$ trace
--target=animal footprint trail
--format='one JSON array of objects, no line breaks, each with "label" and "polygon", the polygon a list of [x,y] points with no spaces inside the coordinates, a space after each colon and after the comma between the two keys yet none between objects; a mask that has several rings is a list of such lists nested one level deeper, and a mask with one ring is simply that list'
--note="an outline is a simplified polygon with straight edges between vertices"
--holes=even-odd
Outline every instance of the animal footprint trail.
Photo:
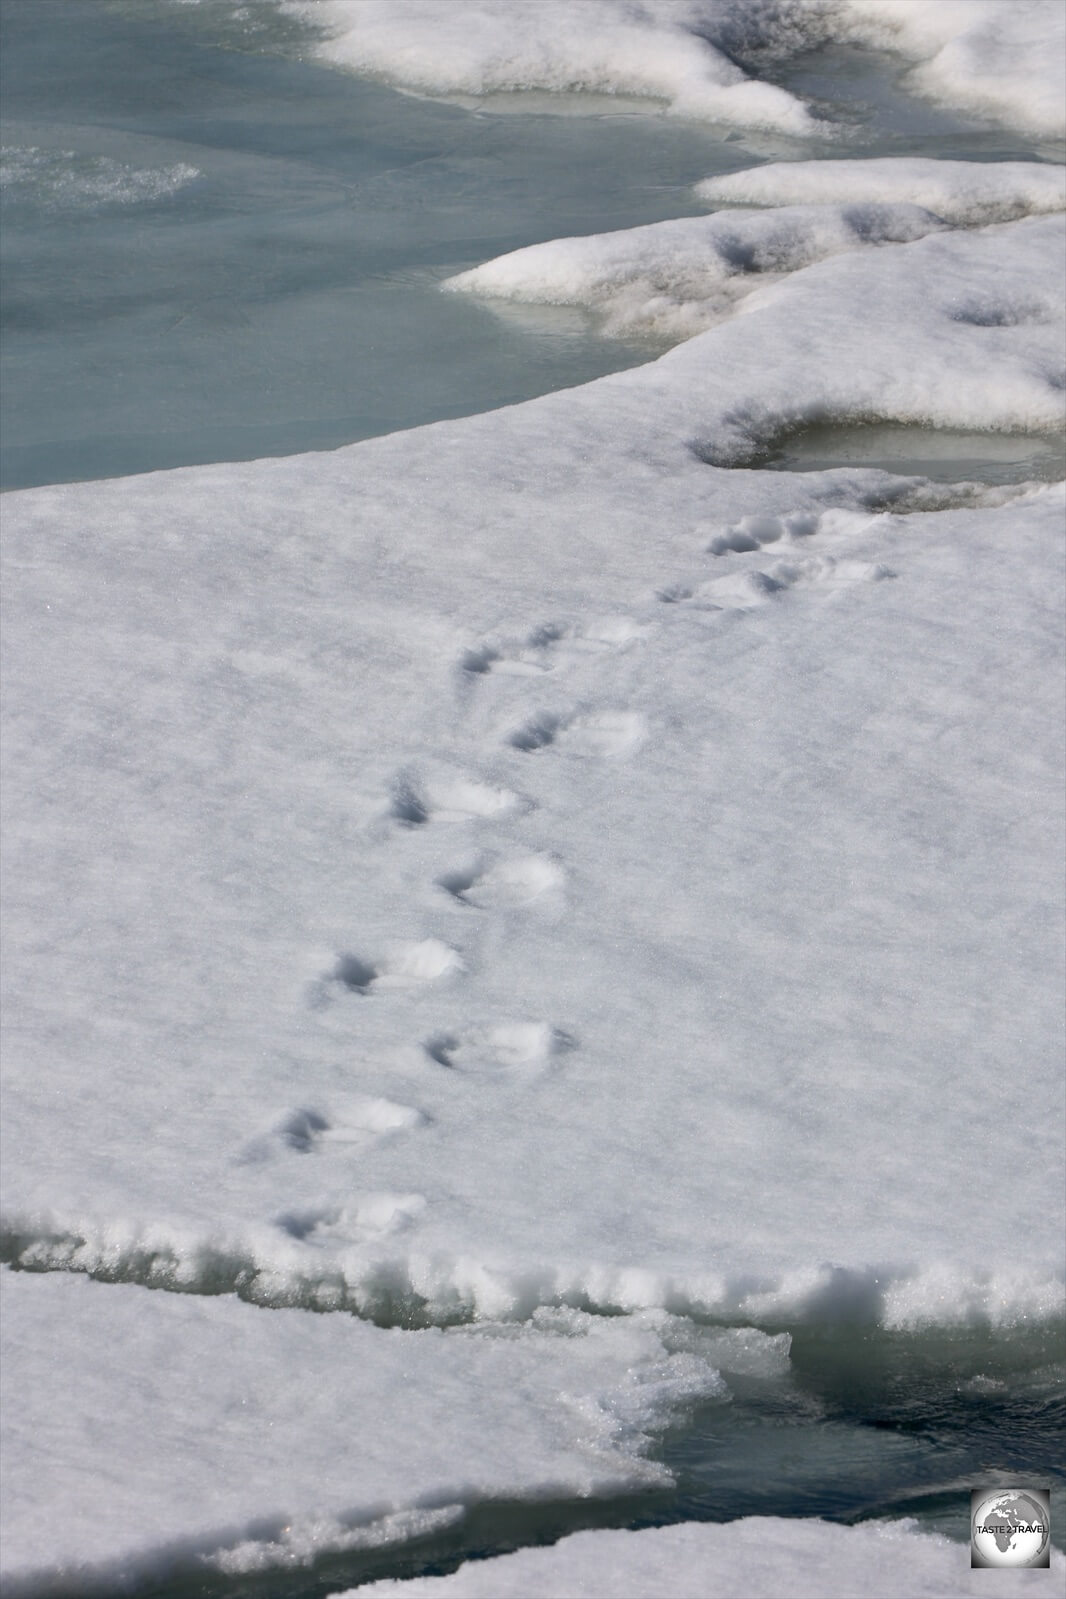
[{"label": "animal footprint trail", "polygon": [[508,741],[513,747],[527,753],[547,747],[555,742],[561,729],[565,727],[564,719],[552,713],[541,712],[511,734]]},{"label": "animal footprint trail", "polygon": [[536,677],[603,653],[625,649],[643,639],[649,630],[626,616],[609,616],[573,626],[551,621],[541,624],[519,639],[489,640],[466,651],[460,661],[461,670],[471,678],[495,675],[517,677]]},{"label": "animal footprint trail", "polygon": [[426,1208],[427,1198],[419,1193],[374,1192],[364,1195],[347,1204],[326,1204],[298,1207],[275,1216],[274,1224],[297,1242],[322,1245],[354,1245],[370,1243],[393,1236],[411,1227]]},{"label": "animal footprint trail", "polygon": [[683,605],[706,611],[731,611],[751,609],[764,604],[794,587],[819,587],[829,593],[847,588],[859,583],[880,581],[897,575],[885,565],[855,560],[835,560],[828,556],[791,562],[781,561],[764,570],[747,570],[691,587],[676,585],[659,591],[659,598],[665,603]]},{"label": "animal footprint trail", "polygon": [[491,673],[516,677],[541,675],[552,670],[553,665],[547,647],[562,635],[562,630],[544,629],[531,634],[525,643],[510,648],[506,645],[488,643],[466,651],[461,660],[462,670],[471,676],[483,676]]},{"label": "animal footprint trail", "polygon": [[440,940],[431,938],[419,941],[394,943],[372,960],[348,951],[339,955],[334,968],[315,989],[316,998],[328,997],[329,988],[367,996],[392,990],[414,989],[464,971],[464,965],[458,952]]},{"label": "animal footprint trail", "polygon": [[485,909],[503,909],[526,906],[561,888],[565,880],[565,872],[556,862],[545,856],[530,855],[495,862],[449,873],[439,879],[439,885],[461,903]]},{"label": "animal footprint trail", "polygon": [[564,753],[587,758],[608,758],[625,756],[640,746],[647,736],[647,724],[641,713],[613,711],[565,716],[543,710],[508,735],[507,741],[513,748],[528,754],[554,746]]},{"label": "animal footprint trail", "polygon": [[476,1076],[537,1076],[550,1067],[553,1060],[577,1047],[573,1036],[546,1022],[514,1022],[506,1024],[471,1029],[461,1034],[442,1034],[426,1041],[424,1048],[431,1060],[448,1069]]},{"label": "animal footprint trail", "polygon": [[837,507],[824,511],[797,511],[781,514],[758,513],[745,516],[713,537],[706,547],[707,553],[716,556],[753,552],[771,544],[804,541],[816,535],[850,535],[864,531],[880,518],[881,512],[853,511]]},{"label": "animal footprint trail", "polygon": [[394,787],[391,811],[394,820],[411,827],[434,823],[460,823],[475,820],[493,820],[514,812],[520,808],[519,797],[509,789],[462,777],[447,778],[423,782],[407,777],[400,777]]},{"label": "animal footprint trail", "polygon": [[716,555],[753,552],[766,545],[783,540],[808,538],[819,531],[820,518],[817,512],[794,512],[783,515],[756,514],[743,517],[740,521],[713,538],[707,546],[708,553]]},{"label": "animal footprint trail", "polygon": [[315,1109],[300,1109],[290,1112],[277,1128],[277,1136],[286,1147],[298,1153],[309,1153],[330,1129],[330,1124],[325,1115]]},{"label": "animal footprint trail", "polygon": [[419,1108],[376,1096],[359,1095],[347,1097],[339,1110],[304,1105],[293,1108],[278,1118],[270,1132],[249,1144],[241,1157],[243,1163],[258,1162],[282,1155],[320,1156],[368,1149],[403,1133],[428,1125],[430,1118]]}]

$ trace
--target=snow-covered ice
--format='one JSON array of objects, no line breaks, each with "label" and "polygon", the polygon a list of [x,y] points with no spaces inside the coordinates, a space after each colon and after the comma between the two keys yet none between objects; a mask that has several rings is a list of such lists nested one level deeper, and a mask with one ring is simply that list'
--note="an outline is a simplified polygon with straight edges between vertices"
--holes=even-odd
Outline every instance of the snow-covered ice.
[{"label": "snow-covered ice", "polygon": [[[444,283],[446,289],[510,301],[581,306],[598,313],[603,333],[620,336],[645,335],[674,342],[691,337],[735,313],[753,290],[832,255],[883,245],[909,243],[951,225],[973,227],[1066,209],[1066,175],[1062,169],[1024,161],[992,165],[918,158],[775,162],[698,183],[697,194],[714,205],[770,207],[764,211],[719,210],[707,218],[684,218],[611,233],[551,241],[527,247],[463,272]],[[1049,287],[1042,316],[1055,318],[1058,291]],[[1028,298],[1024,314],[1032,321],[1041,315]],[[1012,308],[1003,308],[1001,318],[1018,317]]]},{"label": "snow-covered ice", "polygon": [[[971,1593],[1002,1599],[1032,1591],[1026,1573],[998,1572],[992,1585],[965,1569],[961,1546],[941,1536],[924,1534],[905,1521],[845,1527],[823,1522],[754,1517],[723,1524],[689,1524],[638,1531],[580,1532],[550,1547],[524,1549],[494,1560],[469,1562],[450,1576],[372,1583],[357,1590],[362,1599],[548,1599],[565,1594],[568,1599],[736,1599],[780,1599],[784,1593],[799,1599],[852,1599],[858,1593],[879,1599],[904,1593],[911,1599],[952,1599]],[[1066,1573],[1066,1557],[1054,1551],[1053,1564],[1057,1579]],[[340,1599],[354,1599],[355,1589]]]},{"label": "snow-covered ice", "polygon": [[465,0],[461,6],[444,6],[437,0],[283,0],[285,10],[323,29],[317,53],[325,61],[429,92],[473,97],[532,90],[589,92],[664,101],[677,114],[801,135],[817,131],[817,120],[795,95],[745,73],[735,58],[753,54],[785,58],[834,38],[892,51],[909,62],[911,87],[935,101],[1048,136],[1063,136],[1066,98],[1066,14],[1057,0],[780,0],[580,0]]},{"label": "snow-covered ice", "polygon": [[1060,167],[1033,162],[982,163],[917,157],[884,157],[869,159],[776,162],[705,180],[696,187],[701,198],[716,205],[772,206],[820,206],[865,205],[919,207],[947,223],[968,226],[1014,220],[1024,215],[1062,211],[1066,206],[1066,172]]},{"label": "snow-covered ice", "polygon": [[[1020,1262],[988,1257],[987,1195],[1007,1191],[1027,1214],[1058,1215],[1056,887],[1061,488],[938,496],[861,469],[801,475],[735,470],[790,428],[880,418],[952,428],[1053,430],[1061,424],[1061,349],[1045,318],[1061,273],[1062,229],[1054,217],[835,256],[753,293],[739,315],[644,368],[514,409],[319,455],[7,496],[7,762],[8,1072],[4,1212],[10,1252],[34,1262],[189,1283],[240,1280],[258,1298],[519,1316],[548,1301],[761,1317],[831,1312],[837,1283],[862,1284],[871,1313],[891,1322],[1044,1314],[1061,1302],[1061,1268],[1053,1229]],[[270,1133],[290,1119],[333,1132],[368,1098],[411,1111],[348,1159],[343,1138],[285,1145]],[[1005,1123],[988,1113],[1016,1069],[1049,1114]],[[455,892],[485,858],[488,892]],[[996,319],[1024,300],[1040,312]]]},{"label": "snow-covered ice", "polygon": [[429,0],[284,0],[285,9],[325,30],[317,52],[325,61],[422,90],[450,95],[482,96],[519,91],[578,92],[664,101],[679,115],[801,134],[815,130],[817,122],[797,98],[771,84],[751,79],[715,41],[715,26],[728,28],[739,8],[729,0],[585,0],[578,7],[563,0],[476,0],[456,8]]},{"label": "snow-covered ice", "polygon": [[881,244],[910,242],[942,228],[940,219],[917,205],[782,206],[766,213],[723,211],[706,218],[685,218],[607,234],[578,237],[529,246],[448,279],[446,289],[527,303],[580,305],[602,315],[604,332],[621,336],[648,335],[675,341],[693,336],[733,313],[751,289],[835,254]]},{"label": "snow-covered ice", "polygon": [[1062,137],[1066,120],[1066,10],[1054,0],[936,0],[932,5],[913,0],[824,0],[814,0],[812,10],[822,10],[829,25],[864,43],[898,51],[917,63],[909,77],[914,88],[932,99],[1045,135]]},{"label": "snow-covered ice", "polygon": [[[677,1409],[729,1395],[728,1332],[699,1331],[687,1318],[738,1327],[768,1369],[787,1361],[787,1326],[1016,1327],[1061,1317],[1062,484],[929,481],[859,466],[778,473],[764,465],[782,441],[868,427],[1047,441],[1063,431],[1062,186],[1051,167],[906,160],[777,163],[701,186],[708,203],[756,208],[528,248],[474,269],[453,288],[592,306],[618,326],[686,341],[647,366],[519,406],[319,454],[37,489],[5,496],[5,1106],[1,1192],[4,1291],[5,1571],[13,1585],[119,1584],[205,1558],[233,1574],[424,1535],[488,1498],[609,1495],[664,1480],[646,1445]],[[803,134],[810,112],[730,59],[798,50],[833,31],[903,52],[928,95],[1045,133],[1055,125],[1054,6],[838,0],[750,7],[731,0],[605,0],[573,5],[307,0],[288,9],[324,23],[321,58],[431,93],[478,96],[530,88],[651,96],[682,114]],[[598,1591],[683,1593],[697,1568],[731,1592],[863,1592],[967,1593],[959,1548],[903,1525],[852,1528],[750,1519],[733,1525],[585,1536],[421,1585],[414,1592]]]},{"label": "snow-covered ice", "polygon": [[[706,1358],[671,1345],[672,1317],[605,1318],[569,1311],[542,1314],[518,1336],[513,1326],[389,1331],[353,1319],[295,1310],[268,1312],[228,1299],[173,1295],[57,1274],[42,1278],[3,1270],[4,1543],[1,1558],[5,1595],[38,1590],[115,1592],[173,1568],[207,1565],[229,1573],[307,1564],[323,1552],[398,1543],[453,1523],[478,1501],[519,1497],[585,1497],[660,1482],[664,1469],[643,1458],[649,1436],[683,1402],[728,1397],[727,1385]],[[769,1369],[780,1357],[771,1338],[754,1346]]]}]

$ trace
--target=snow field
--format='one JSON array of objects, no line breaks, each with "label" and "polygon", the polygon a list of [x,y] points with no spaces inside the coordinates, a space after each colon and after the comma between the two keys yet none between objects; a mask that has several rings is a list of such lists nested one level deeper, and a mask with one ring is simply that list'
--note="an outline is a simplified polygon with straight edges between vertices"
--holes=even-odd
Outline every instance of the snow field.
[{"label": "snow field", "polygon": [[929,488],[865,470],[788,475],[730,468],[804,422],[882,418],[968,428],[1051,430],[1061,422],[1058,358],[1044,318],[997,318],[998,306],[1051,301],[1063,241],[1057,221],[1037,218],[821,262],[753,295],[748,311],[645,368],[504,412],[311,457],[8,495],[8,847],[21,869],[8,898],[8,1101],[2,1211],[9,1259],[416,1321],[529,1316],[540,1303],[681,1309],[750,1321],[838,1314],[845,1304],[892,1325],[1054,1313],[1063,1277],[1052,1237],[1023,1262],[989,1262],[982,1231],[988,1191],[1004,1191],[1033,1214],[1056,1215],[1058,1130],[988,1117],[1004,1072],[1022,1062],[1031,1092],[1056,1105],[1055,896],[1046,862],[1060,824],[1058,618],[1062,489]]},{"label": "snow field", "polygon": [[[334,453],[13,494],[5,500],[6,1105],[0,1202],[4,1256],[35,1272],[3,1271],[4,1591],[113,1591],[199,1564],[235,1576],[429,1535],[490,1498],[606,1496],[665,1481],[646,1444],[680,1407],[728,1397],[730,1371],[781,1373],[791,1321],[1013,1326],[1062,1314],[1058,866],[1062,857],[1061,487],[930,484],[858,468],[790,474],[757,470],[767,448],[804,429],[872,423],[1045,435],[1062,428],[1061,223],[1061,177],[1049,167],[905,161],[778,164],[703,185],[711,203],[779,206],[527,249],[466,274],[460,288],[595,306],[610,330],[689,340],[653,366],[531,404]],[[828,0],[758,8],[721,0],[445,5],[433,0],[290,6],[327,27],[321,58],[435,93],[482,96],[535,88],[642,96],[721,123],[811,132],[809,110],[729,59],[757,45],[780,54],[841,31],[909,56],[922,93],[1045,133],[1060,125],[1055,5]],[[440,1593],[964,1593],[975,1591],[960,1547],[900,1525],[749,1521],[578,1537],[405,1587]],[[195,174],[98,167],[79,178],[124,204]],[[1022,1255],[1001,1248],[1004,1195],[1010,1216],[1034,1219]],[[26,151],[15,181],[54,182]],[[682,1319],[688,1312],[741,1324],[717,1332]],[[982,1594],[1029,1585],[982,1573]]]}]

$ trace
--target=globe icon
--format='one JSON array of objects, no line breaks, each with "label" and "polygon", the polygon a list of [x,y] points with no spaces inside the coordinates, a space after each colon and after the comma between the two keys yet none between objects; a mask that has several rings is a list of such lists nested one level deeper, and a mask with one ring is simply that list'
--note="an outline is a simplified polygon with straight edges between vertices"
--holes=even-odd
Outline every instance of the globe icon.
[{"label": "globe icon", "polygon": [[1018,1489],[1001,1489],[975,1496],[971,1522],[972,1549],[978,1564],[998,1567],[1029,1567],[1047,1564],[1050,1536],[1050,1517],[1045,1495]]}]

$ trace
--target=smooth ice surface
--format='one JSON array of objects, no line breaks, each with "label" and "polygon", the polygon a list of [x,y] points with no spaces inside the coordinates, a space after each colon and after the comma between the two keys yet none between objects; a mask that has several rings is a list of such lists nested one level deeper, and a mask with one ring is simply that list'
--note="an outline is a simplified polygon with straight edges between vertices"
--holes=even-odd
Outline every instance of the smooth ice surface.
[{"label": "smooth ice surface", "polygon": [[[819,1521],[749,1518],[723,1524],[692,1524],[635,1531],[580,1532],[549,1548],[520,1550],[492,1561],[470,1562],[449,1576],[373,1583],[341,1597],[377,1599],[548,1599],[565,1594],[568,1599],[736,1599],[780,1599],[783,1594],[814,1599],[853,1599],[859,1592],[874,1599],[906,1593],[909,1599],[940,1599],[971,1594],[1011,1596],[1035,1592],[1031,1573],[998,1572],[990,1585],[983,1581],[987,1573],[970,1573],[968,1549],[945,1538],[921,1534],[907,1521],[843,1527]],[[1055,1550],[1049,1581],[1058,1581],[1066,1571],[1066,1557]]]},{"label": "smooth ice surface", "polygon": [[[1048,431],[1061,425],[1061,354],[1045,318],[995,320],[996,306],[1052,302],[1064,242],[1058,220],[1038,218],[824,260],[751,295],[743,314],[639,370],[514,409],[319,456],[7,496],[7,749],[8,1087],[3,1203],[9,1250],[29,1261],[395,1314],[524,1316],[543,1301],[680,1308],[756,1320],[860,1314],[894,1324],[1051,1314],[1061,1303],[1058,965],[1061,488],[948,491],[862,470],[798,476],[733,468],[805,421],[887,419],[958,428]],[[989,1195],[1048,1222],[1021,1260],[988,1248]],[[1039,1118],[990,1115],[1016,1071]]]},{"label": "smooth ice surface", "polygon": [[44,1277],[0,1271],[4,1539],[0,1559],[5,1594],[113,1583],[111,1590],[201,1562],[227,1573],[306,1565],[323,1552],[402,1542],[453,1523],[480,1500],[618,1493],[663,1481],[666,1473],[643,1458],[648,1436],[684,1404],[728,1392],[719,1375],[700,1355],[670,1349],[672,1318],[653,1314],[605,1319],[569,1312],[543,1314],[533,1326],[387,1331],[353,1319],[295,1310],[268,1312],[227,1299],[178,1296],[59,1275]]},{"label": "smooth ice surface", "polygon": [[[896,474],[922,475],[944,483],[972,480],[992,484],[1006,484],[1034,480],[1061,481],[1066,473],[1066,444],[1061,435],[1045,437],[1021,434],[971,433],[906,425],[820,426],[816,424],[784,437],[767,456],[765,464],[791,471],[807,472],[857,466],[873,467]],[[1002,313],[994,325],[1002,325],[1007,319]]]}]

